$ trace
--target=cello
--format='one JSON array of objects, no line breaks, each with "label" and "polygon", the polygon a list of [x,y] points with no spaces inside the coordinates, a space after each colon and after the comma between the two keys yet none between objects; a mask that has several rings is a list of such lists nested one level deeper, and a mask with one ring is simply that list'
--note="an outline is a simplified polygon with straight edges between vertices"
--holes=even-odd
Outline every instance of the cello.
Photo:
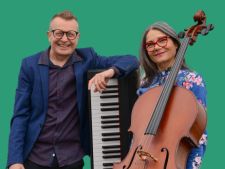
[{"label": "cello", "polygon": [[164,85],[152,88],[139,97],[135,103],[132,111],[131,124],[129,131],[133,133],[133,138],[130,150],[125,158],[119,163],[114,164],[113,169],[185,169],[188,155],[191,149],[198,146],[201,137],[205,130],[207,121],[207,116],[204,108],[196,99],[192,92],[182,87],[174,86],[176,78],[182,64],[188,45],[192,45],[196,42],[198,34],[206,35],[214,28],[212,24],[206,25],[206,16],[204,12],[200,10],[194,15],[194,19],[197,23],[179,34],[179,38],[184,38],[177,53],[175,62],[172,67],[169,75]]}]

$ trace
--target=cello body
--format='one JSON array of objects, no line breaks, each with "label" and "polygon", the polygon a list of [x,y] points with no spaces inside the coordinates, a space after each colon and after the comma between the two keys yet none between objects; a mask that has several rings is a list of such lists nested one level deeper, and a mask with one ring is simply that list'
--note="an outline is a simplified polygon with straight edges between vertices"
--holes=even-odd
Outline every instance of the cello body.
[{"label": "cello body", "polygon": [[125,158],[119,163],[114,164],[113,169],[185,169],[188,156],[192,148],[197,147],[206,127],[207,121],[207,115],[202,105],[197,100],[193,93],[189,90],[182,87],[174,86],[176,83],[176,78],[183,62],[186,50],[189,44],[192,45],[196,42],[198,34],[207,35],[209,31],[213,30],[214,26],[212,24],[206,25],[206,17],[204,11],[199,11],[195,14],[194,19],[198,23],[180,34],[180,38],[184,38],[176,54],[175,61],[167,78],[163,85],[150,89],[138,98],[132,110],[131,124],[129,131],[133,133],[133,138],[130,150]]},{"label": "cello body", "polygon": [[140,96],[133,107],[130,131],[133,135],[132,146],[126,157],[122,162],[114,165],[113,169],[182,169],[186,169],[186,162],[190,149],[198,146],[198,143],[204,131],[205,131],[207,118],[203,107],[199,104],[191,91],[181,87],[173,87],[170,98],[167,104],[164,114],[156,135],[143,134],[153,113],[162,90],[160,86],[151,89]]}]

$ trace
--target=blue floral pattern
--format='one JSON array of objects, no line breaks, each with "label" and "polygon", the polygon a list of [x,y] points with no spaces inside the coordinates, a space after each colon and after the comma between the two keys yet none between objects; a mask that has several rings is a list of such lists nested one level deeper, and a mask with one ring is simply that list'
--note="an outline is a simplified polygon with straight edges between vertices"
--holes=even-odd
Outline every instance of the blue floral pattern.
[{"label": "blue floral pattern", "polygon": [[[201,103],[205,109],[206,110],[207,110],[206,103],[206,96],[207,92],[205,87],[205,83],[203,79],[198,73],[186,69],[184,70],[180,70],[178,73],[176,80],[176,85],[179,86],[183,87],[193,92],[197,99],[199,103]],[[206,149],[207,141],[207,132],[205,131],[201,138],[199,142],[199,147],[195,148],[192,149],[187,160],[187,164],[186,169],[199,169],[202,162],[202,159],[204,155]],[[153,80],[151,84],[147,87],[145,87],[146,81],[142,80],[140,85],[141,87],[137,90],[137,94],[140,95],[144,93],[150,89],[160,85],[164,84],[170,72],[170,68],[168,70],[161,72],[158,73]]]}]

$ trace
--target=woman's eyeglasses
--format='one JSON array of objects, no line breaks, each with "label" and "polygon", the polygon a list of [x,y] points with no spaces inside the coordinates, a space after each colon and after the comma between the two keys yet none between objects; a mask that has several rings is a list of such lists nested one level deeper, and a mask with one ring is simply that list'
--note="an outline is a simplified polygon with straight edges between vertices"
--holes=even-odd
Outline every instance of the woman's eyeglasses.
[{"label": "woman's eyeglasses", "polygon": [[154,51],[155,47],[156,44],[161,47],[165,47],[167,44],[168,40],[168,36],[164,36],[159,38],[158,38],[156,42],[151,41],[147,42],[146,41],[145,47],[148,52],[150,52]]}]

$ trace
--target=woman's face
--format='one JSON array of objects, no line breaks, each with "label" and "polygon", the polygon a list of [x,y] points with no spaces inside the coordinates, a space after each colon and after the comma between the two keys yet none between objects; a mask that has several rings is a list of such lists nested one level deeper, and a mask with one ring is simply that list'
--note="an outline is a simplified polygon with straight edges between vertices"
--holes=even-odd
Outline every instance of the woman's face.
[{"label": "woman's face", "polygon": [[177,47],[178,47],[176,43],[174,43],[172,39],[169,36],[162,32],[156,29],[152,29],[147,33],[146,38],[146,46],[145,46],[150,59],[157,65],[158,69],[162,71],[163,70],[167,69],[167,68],[172,66],[175,60],[176,53]]}]

